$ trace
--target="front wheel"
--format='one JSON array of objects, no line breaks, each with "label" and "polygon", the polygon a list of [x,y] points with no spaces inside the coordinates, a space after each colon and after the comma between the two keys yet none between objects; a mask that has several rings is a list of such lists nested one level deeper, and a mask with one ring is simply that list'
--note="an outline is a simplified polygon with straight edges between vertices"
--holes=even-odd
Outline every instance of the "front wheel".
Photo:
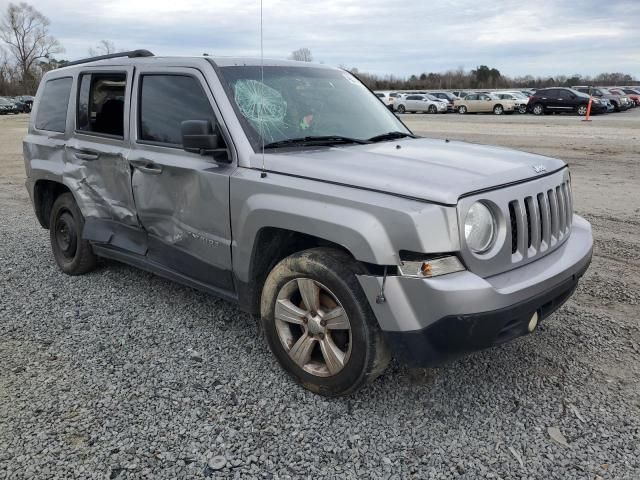
[{"label": "front wheel", "polygon": [[527,110],[527,109],[526,105],[522,105],[518,106],[518,113],[523,114],[525,114]]},{"label": "front wheel", "polygon": [[577,114],[580,116],[585,116],[587,112],[587,106],[585,105],[580,105],[577,109]]},{"label": "front wheel", "polygon": [[433,114],[437,113],[437,107],[434,105],[430,105],[428,108],[428,113]]},{"label": "front wheel", "polygon": [[501,115],[504,113],[504,109],[502,105],[495,105],[493,109],[493,113],[496,115]]},{"label": "front wheel", "polygon": [[315,248],[290,255],[275,266],[267,278],[263,290],[261,302],[261,322],[270,348],[282,367],[302,386],[316,393],[327,396],[338,396],[352,393],[381,374],[388,364],[390,357],[377,322],[355,275],[363,272],[362,267],[346,253],[330,248]]},{"label": "front wheel", "polygon": [[397,108],[397,112],[401,114],[404,114],[406,110],[404,105],[399,105]]},{"label": "front wheel", "polygon": [[467,107],[463,105],[458,108],[458,113],[461,114],[466,114],[467,112]]}]

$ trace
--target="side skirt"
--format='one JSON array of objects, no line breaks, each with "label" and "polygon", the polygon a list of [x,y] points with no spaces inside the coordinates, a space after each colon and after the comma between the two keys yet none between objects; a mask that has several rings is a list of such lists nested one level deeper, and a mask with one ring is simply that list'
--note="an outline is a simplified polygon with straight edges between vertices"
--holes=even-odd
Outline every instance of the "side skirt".
[{"label": "side skirt", "polygon": [[236,304],[238,303],[238,297],[236,293],[231,291],[226,290],[195,280],[143,256],[127,252],[106,246],[93,243],[92,247],[96,255],[118,261],[158,275],[162,277],[209,294],[216,296]]}]

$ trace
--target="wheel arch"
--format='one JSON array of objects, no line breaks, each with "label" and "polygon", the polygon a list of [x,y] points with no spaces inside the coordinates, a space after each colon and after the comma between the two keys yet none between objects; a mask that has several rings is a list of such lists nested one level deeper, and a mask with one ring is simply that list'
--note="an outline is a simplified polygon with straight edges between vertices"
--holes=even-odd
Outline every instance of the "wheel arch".
[{"label": "wheel arch", "polygon": [[237,278],[238,294],[241,307],[253,314],[258,314],[260,310],[260,303],[262,292],[267,276],[276,265],[285,258],[293,254],[316,247],[328,247],[347,254],[350,258],[355,259],[351,252],[345,247],[327,239],[306,233],[278,227],[264,226],[257,233],[250,256],[248,265],[249,273],[249,280],[245,282]]},{"label": "wheel arch", "polygon": [[49,219],[54,202],[59,196],[65,193],[72,193],[68,186],[61,182],[47,179],[40,179],[35,182],[33,189],[33,199],[36,216],[41,226],[47,230],[49,227]]}]

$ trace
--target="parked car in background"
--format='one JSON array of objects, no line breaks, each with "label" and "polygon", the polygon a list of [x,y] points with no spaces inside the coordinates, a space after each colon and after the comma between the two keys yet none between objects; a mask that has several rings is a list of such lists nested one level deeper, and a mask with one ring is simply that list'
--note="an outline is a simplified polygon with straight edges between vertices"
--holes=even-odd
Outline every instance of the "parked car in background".
[{"label": "parked car in background", "polygon": [[21,112],[17,104],[13,101],[5,97],[0,97],[0,114],[17,114]]},{"label": "parked car in background", "polygon": [[376,91],[375,94],[390,110],[393,110],[393,106],[395,98],[390,96],[390,92],[384,92]]},{"label": "parked car in background", "polygon": [[430,95],[437,98],[447,102],[447,110],[453,112],[454,110],[454,102],[459,98],[452,93],[448,92],[426,92]]},{"label": "parked car in background", "polygon": [[464,98],[465,96],[469,94],[469,92],[460,90],[459,90],[451,92],[457,97],[460,98]]},{"label": "parked car in background", "polygon": [[524,114],[527,112],[527,108],[529,97],[528,97],[520,92],[495,92],[495,96],[502,99],[511,100],[515,101],[516,109],[519,113]]},{"label": "parked car in background", "polygon": [[627,89],[615,87],[616,88],[608,88],[612,93],[629,98],[632,107],[636,107],[636,106],[640,105],[640,93],[634,93],[634,91],[630,89]]},{"label": "parked car in background", "polygon": [[416,94],[415,95],[411,94],[401,98],[398,98],[394,108],[398,113],[404,113],[408,112],[415,113],[419,112],[436,113],[446,113],[448,108],[447,103],[436,99],[425,94],[424,95]]},{"label": "parked car in background", "polygon": [[467,95],[464,99],[457,99],[454,103],[454,107],[457,112],[461,114],[472,113],[493,113],[497,115],[500,115],[504,113],[513,113],[516,107],[516,105],[514,101],[510,99],[501,99],[494,95],[485,93]]},{"label": "parked car in background", "polygon": [[27,105],[27,113],[31,111],[33,107],[34,97],[29,95],[23,95],[16,97]]},{"label": "parked car in background", "polygon": [[628,97],[615,94],[602,87],[580,86],[573,87],[573,89],[588,95],[599,98],[605,98],[609,100],[614,107],[615,111],[623,111],[630,108],[630,100]]},{"label": "parked car in background", "polygon": [[[579,91],[569,88],[545,88],[543,89],[538,89],[535,93],[529,100],[529,111],[536,115],[541,115],[547,113],[576,113],[582,116],[586,115],[590,96]],[[593,100],[591,113],[603,113],[607,111],[606,106],[599,101]]]},{"label": "parked car in background", "polygon": [[8,100],[14,102],[17,106],[19,110],[20,113],[26,113],[30,112],[31,108],[32,107],[20,98],[22,97],[13,97]]}]

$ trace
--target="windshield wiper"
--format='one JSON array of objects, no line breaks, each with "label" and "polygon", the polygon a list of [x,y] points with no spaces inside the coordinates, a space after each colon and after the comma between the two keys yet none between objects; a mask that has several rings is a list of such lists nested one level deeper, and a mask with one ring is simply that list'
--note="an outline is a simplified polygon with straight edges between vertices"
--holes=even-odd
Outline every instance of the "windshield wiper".
[{"label": "windshield wiper", "polygon": [[369,142],[376,142],[396,139],[408,137],[412,138],[416,138],[415,135],[410,134],[403,132],[397,131],[388,132],[383,134],[377,135],[368,139]]},{"label": "windshield wiper", "polygon": [[333,135],[329,135],[325,136],[309,136],[297,138],[291,138],[264,144],[264,149],[273,148],[282,148],[292,146],[309,146],[324,145],[347,144],[366,144],[370,143],[369,141],[341,136]]}]

